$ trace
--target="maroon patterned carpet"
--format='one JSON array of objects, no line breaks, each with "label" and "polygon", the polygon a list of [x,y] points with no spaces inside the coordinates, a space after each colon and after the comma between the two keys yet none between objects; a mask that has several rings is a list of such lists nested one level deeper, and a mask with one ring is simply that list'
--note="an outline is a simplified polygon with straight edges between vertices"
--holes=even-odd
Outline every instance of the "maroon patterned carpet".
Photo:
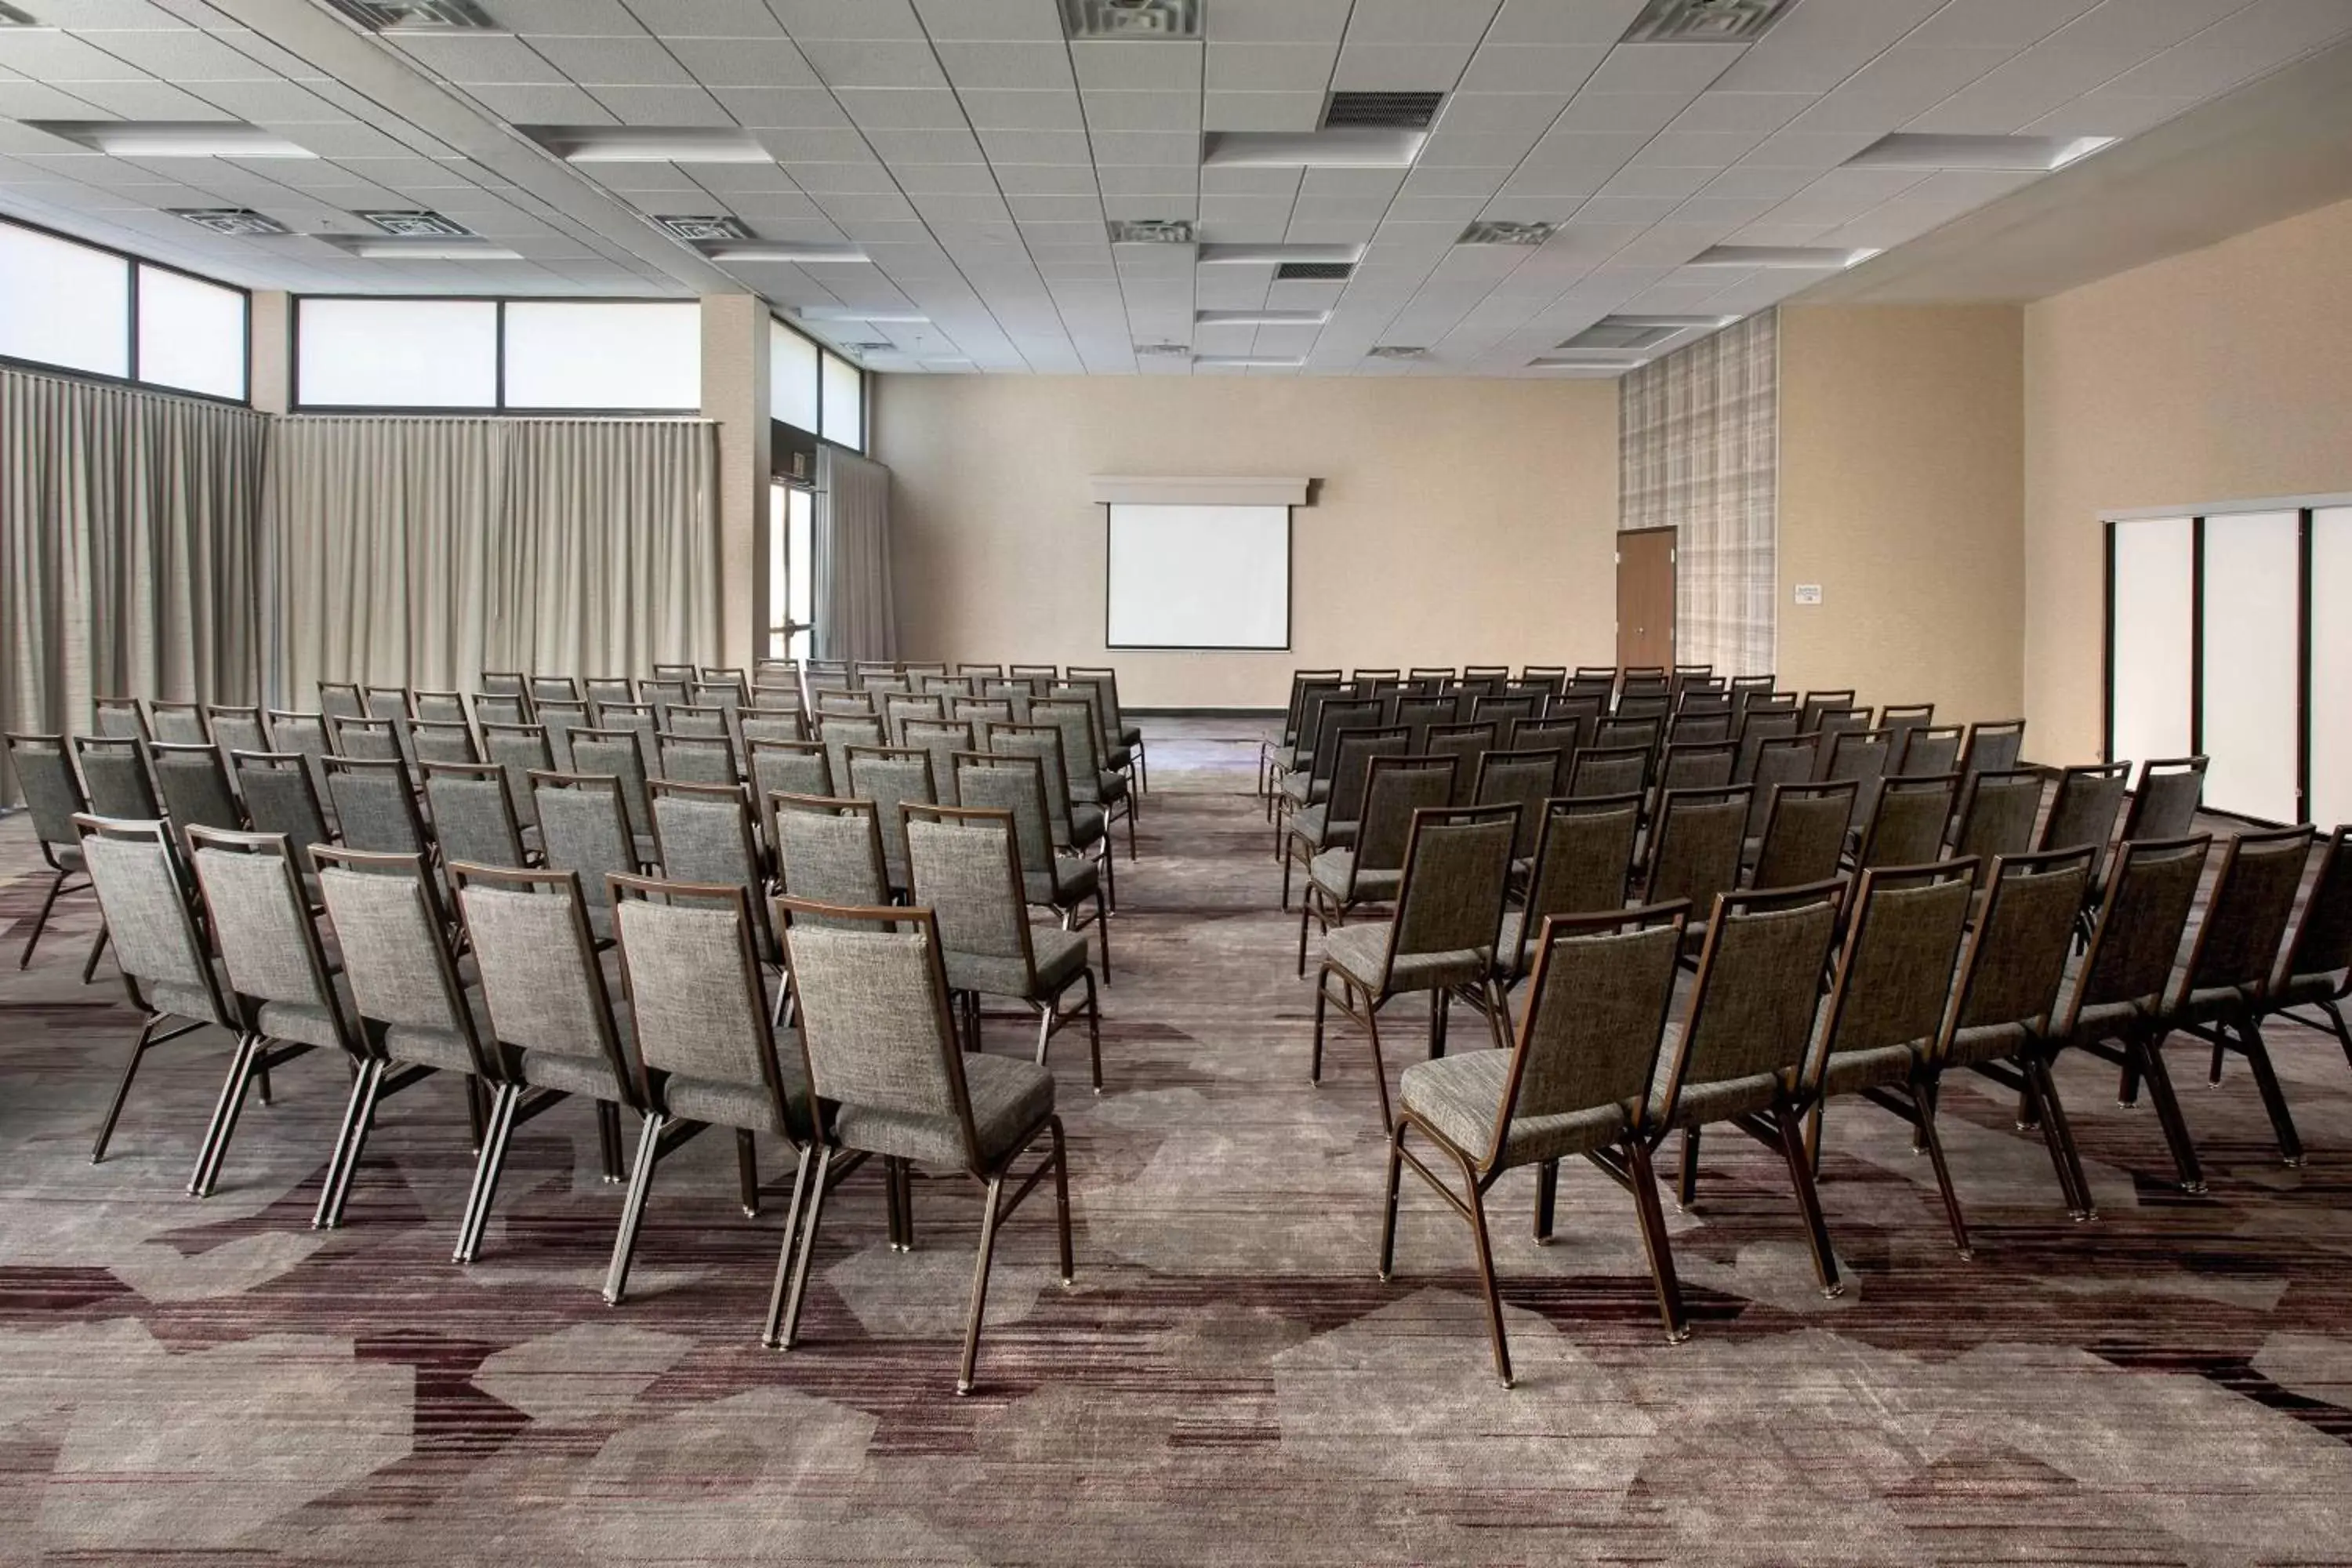
[{"label": "maroon patterned carpet", "polygon": [[2211,1194],[2177,1194],[2151,1112],[2116,1110],[2111,1075],[2080,1059],[2062,1067],[2102,1217],[2070,1225],[2042,1152],[1988,1089],[1953,1085],[1945,1126],[1979,1253],[1951,1253],[1927,1169],[1893,1121],[1861,1106],[1832,1113],[1822,1190],[1850,1289],[1833,1302],[1815,1291],[1784,1179],[1766,1152],[1732,1136],[1709,1141],[1699,1205],[1670,1221],[1697,1332],[1679,1348],[1661,1342],[1629,1203],[1589,1168],[1564,1173],[1558,1245],[1528,1237],[1531,1177],[1506,1178],[1495,1202],[1518,1388],[1492,1380],[1465,1226],[1409,1185],[1394,1283],[1373,1278],[1382,1143],[1360,1038],[1340,1033],[1323,1089],[1306,1083],[1307,984],[1294,978],[1243,724],[1185,720],[1158,726],[1139,864],[1121,867],[1101,1099],[1085,1093],[1081,1055],[1061,1046],[1077,1233],[1077,1283],[1058,1287],[1046,1204],[1026,1205],[1004,1232],[975,1394],[950,1394],[979,1207],[968,1183],[920,1182],[917,1251],[888,1251],[877,1175],[854,1175],[829,1207],[802,1349],[771,1353],[756,1342],[782,1215],[740,1215],[729,1140],[706,1137],[662,1168],[627,1306],[597,1298],[622,1192],[599,1181],[592,1121],[567,1106],[522,1131],[480,1262],[448,1261],[470,1166],[460,1097],[436,1083],[389,1101],[339,1233],[307,1224],[346,1084],[341,1064],[314,1054],[279,1071],[275,1106],[248,1110],[215,1199],[183,1195],[228,1042],[192,1037],[150,1060],[104,1165],[87,1151],[134,1026],[110,974],[79,984],[92,906],[70,900],[28,973],[12,967],[37,895],[24,820],[1,822],[0,1186],[0,1563],[817,1563],[1103,1564],[1711,1563],[2352,1563],[2352,1072],[2331,1042],[2289,1030],[2274,1044],[2312,1159],[2284,1170],[2243,1068],[2208,1091],[2198,1050],[2175,1048]]}]

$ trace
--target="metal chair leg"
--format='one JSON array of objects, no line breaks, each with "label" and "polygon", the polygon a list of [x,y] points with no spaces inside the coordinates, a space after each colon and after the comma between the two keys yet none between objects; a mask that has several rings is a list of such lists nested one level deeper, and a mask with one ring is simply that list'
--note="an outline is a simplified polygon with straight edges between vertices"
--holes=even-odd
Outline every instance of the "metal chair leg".
[{"label": "metal chair leg", "polygon": [[2169,1147],[2180,1189],[2185,1194],[2197,1194],[2208,1191],[2200,1163],[2162,1054],[2161,1036],[2142,1036],[2126,1047],[2138,1060]]},{"label": "metal chair leg", "polygon": [[1486,1302],[1496,1372],[1503,1386],[1507,1389],[1515,1385],[1484,1203],[1484,1193],[1477,1181],[1476,1173],[1466,1156],[1455,1152],[1455,1160],[1465,1183],[1465,1211],[1470,1221]]},{"label": "metal chair leg", "polygon": [[266,1047],[261,1036],[246,1034],[227,1074],[187,1190],[192,1197],[210,1197],[216,1185],[218,1173],[241,1111],[244,1099],[256,1073],[256,1062]]},{"label": "metal chair leg", "polygon": [[2096,1218],[2096,1211],[2064,1109],[2056,1089],[2049,1060],[2037,1055],[2026,1063],[2028,1082],[2039,1113],[2041,1129],[2052,1156],[2071,1217],[2080,1223]]},{"label": "metal chair leg", "polygon": [[748,1129],[737,1129],[736,1133],[739,1192],[742,1213],[746,1218],[757,1218],[761,1211],[758,1152],[755,1134]]},{"label": "metal chair leg", "polygon": [[1075,1272],[1068,1194],[1066,1146],[1064,1129],[1056,1114],[1049,1118],[1048,1123],[1052,1138],[1055,1186],[1057,1236],[1062,1284],[1066,1287],[1074,1283]]},{"label": "metal chair leg", "polygon": [[26,968],[49,920],[52,910],[66,884],[69,874],[60,869],[54,876],[34,921],[31,931],[20,956],[19,970]]},{"label": "metal chair leg", "polygon": [[1625,1143],[1627,1163],[1633,1178],[1631,1185],[1668,1343],[1685,1342],[1690,1332],[1675,1267],[1649,1147],[1635,1137]]},{"label": "metal chair leg", "polygon": [[1092,1092],[1098,1096],[1103,1090],[1100,1040],[1100,1015],[1098,996],[1093,974],[1088,971],[1085,975],[1087,1020],[1087,1024]]},{"label": "metal chair leg", "polygon": [[86,985],[91,983],[98,963],[110,943],[110,931],[102,923],[93,940],[82,971],[82,983]]},{"label": "metal chair leg", "polygon": [[627,1277],[658,1159],[661,1134],[669,1119],[658,1111],[648,1111],[644,1118],[636,1163],[633,1170],[602,1298],[607,1305],[618,1306],[625,1300]]},{"label": "metal chair leg", "polygon": [[461,1265],[476,1260],[512,1129],[515,1110],[524,1092],[520,1085],[503,1084],[494,1087],[488,1119],[457,1247],[453,1252],[453,1261]]},{"label": "metal chair leg", "polygon": [[622,1161],[622,1136],[618,1104],[599,1099],[595,1103],[595,1118],[597,1126],[603,1180],[608,1184],[617,1184],[625,1179]]},{"label": "metal chair leg", "polygon": [[1533,1230],[1534,1240],[1548,1246],[1553,1239],[1559,1167],[1557,1160],[1541,1162],[1537,1167],[1537,1183]]},{"label": "metal chair leg", "polygon": [[134,1078],[146,1052],[153,1043],[160,1016],[151,1016],[141,1027],[93,1145],[90,1162],[94,1164],[101,1162],[126,1101]]},{"label": "metal chair leg", "polygon": [[793,1264],[795,1260],[803,1204],[815,1150],[809,1145],[798,1149],[796,1171],[767,1313],[762,1328],[761,1342],[770,1349],[781,1347],[781,1321],[786,1303]]},{"label": "metal chair leg", "polygon": [[[829,1144],[817,1151],[815,1169],[811,1173],[805,1220],[798,1239],[798,1252],[793,1262],[793,1277],[780,1331],[770,1342],[789,1351],[797,1342],[799,1318],[804,1298],[808,1273],[818,1234],[824,1194],[831,1166],[833,1150]],[[792,1256],[791,1238],[787,1237],[787,1256]]]},{"label": "metal chair leg", "polygon": [[345,1113],[328,1162],[311,1227],[324,1230],[340,1226],[343,1197],[348,1186],[347,1170],[356,1163],[371,1121],[377,1089],[388,1063],[378,1060],[358,1062]]},{"label": "metal chair leg", "polygon": [[1843,1295],[1844,1288],[1840,1278],[1811,1168],[1797,1133],[1795,1121],[1785,1110],[1776,1110],[1769,1114],[1780,1139],[1806,1229],[1822,1295],[1832,1299]]},{"label": "metal chair leg", "polygon": [[1963,1259],[1973,1258],[1973,1252],[1936,1121],[1937,1100],[1932,1084],[1915,1087],[1912,1097],[1919,1119],[1916,1125],[1929,1155],[1957,1250]]},{"label": "metal chair leg", "polygon": [[2292,1169],[2305,1163],[2305,1153],[2290,1109],[2258,1025],[2249,1019],[2239,1030],[2240,1048],[2246,1057],[2273,1128],[2284,1163]]},{"label": "metal chair leg", "polygon": [[1675,1199],[1678,1211],[1687,1211],[1694,1204],[1699,1170],[1700,1129],[1695,1125],[1684,1130],[1682,1136]]},{"label": "metal chair leg", "polygon": [[973,1384],[979,1340],[984,1317],[985,1300],[996,1233],[1001,1218],[999,1208],[1003,1179],[1001,1175],[987,1180],[984,1210],[956,1393],[960,1395],[969,1394]]},{"label": "metal chair leg", "polygon": [[1390,1133],[1378,1277],[1383,1283],[1390,1279],[1393,1271],[1394,1241],[1399,1204],[1399,1191],[1402,1157],[1402,1143],[1406,1124],[1400,1122]]}]

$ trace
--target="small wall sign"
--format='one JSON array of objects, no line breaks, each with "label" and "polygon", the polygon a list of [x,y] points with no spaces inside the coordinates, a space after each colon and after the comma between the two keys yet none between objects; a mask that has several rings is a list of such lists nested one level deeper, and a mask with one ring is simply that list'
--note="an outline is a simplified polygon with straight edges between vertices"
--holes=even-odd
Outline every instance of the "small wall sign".
[{"label": "small wall sign", "polygon": [[1800,583],[1793,585],[1793,596],[1795,604],[1802,605],[1817,605],[1822,603],[1822,585],[1816,583]]}]

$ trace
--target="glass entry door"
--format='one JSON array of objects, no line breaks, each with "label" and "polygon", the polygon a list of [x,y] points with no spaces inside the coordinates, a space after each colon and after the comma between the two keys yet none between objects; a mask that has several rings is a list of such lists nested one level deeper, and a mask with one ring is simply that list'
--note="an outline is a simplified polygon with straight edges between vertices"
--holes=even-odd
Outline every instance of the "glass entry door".
[{"label": "glass entry door", "polygon": [[768,560],[767,601],[772,620],[767,640],[767,657],[805,659],[811,657],[813,625],[813,549],[814,490],[780,479],[772,487]]}]

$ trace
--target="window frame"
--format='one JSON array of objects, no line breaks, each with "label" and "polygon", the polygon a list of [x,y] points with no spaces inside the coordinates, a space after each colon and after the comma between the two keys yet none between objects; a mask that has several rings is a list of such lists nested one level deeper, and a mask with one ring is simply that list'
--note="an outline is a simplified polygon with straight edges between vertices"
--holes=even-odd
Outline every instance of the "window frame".
[{"label": "window frame", "polygon": [[[289,414],[341,416],[374,414],[425,417],[467,417],[493,416],[570,418],[698,417],[703,411],[699,401],[692,406],[548,407],[512,405],[506,401],[508,373],[507,307],[510,304],[593,304],[625,307],[635,306],[699,304],[693,300],[615,298],[611,296],[458,294],[387,294],[336,292],[291,295],[287,323]],[[300,386],[302,306],[311,300],[386,303],[487,303],[494,306],[494,403],[488,405],[448,405],[317,404],[304,401]]]},{"label": "window frame", "polygon": [[[253,386],[253,329],[252,289],[171,263],[8,214],[0,214],[0,223],[118,258],[126,264],[126,376],[118,376],[0,353],[0,364],[100,384],[127,387],[232,407],[251,408]],[[140,378],[140,268],[150,267],[236,293],[242,301],[245,321],[242,341],[241,376],[245,395],[236,397],[159,384]]]}]

